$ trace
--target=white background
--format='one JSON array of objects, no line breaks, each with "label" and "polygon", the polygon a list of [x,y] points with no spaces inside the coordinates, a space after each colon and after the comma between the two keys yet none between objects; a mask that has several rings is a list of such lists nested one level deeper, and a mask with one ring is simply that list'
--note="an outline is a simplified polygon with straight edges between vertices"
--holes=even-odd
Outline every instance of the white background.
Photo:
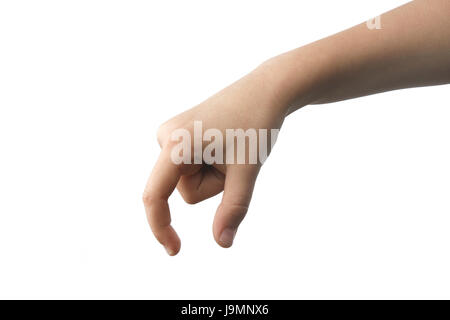
[{"label": "white background", "polygon": [[306,107],[287,118],[275,150],[260,174],[248,216],[240,228],[233,248],[225,250],[216,245],[212,236],[212,222],[219,196],[194,206],[185,204],[177,193],[171,199],[173,222],[182,240],[182,250],[178,257],[169,257],[150,233],[140,198],[148,175],[160,150],[154,135],[159,123],[198,103],[254,68],[267,58],[350,27],[406,2],[393,0],[237,1],[15,1],[0,1],[0,298],[318,298],[450,298],[450,215],[449,86],[398,91],[329,105]]}]

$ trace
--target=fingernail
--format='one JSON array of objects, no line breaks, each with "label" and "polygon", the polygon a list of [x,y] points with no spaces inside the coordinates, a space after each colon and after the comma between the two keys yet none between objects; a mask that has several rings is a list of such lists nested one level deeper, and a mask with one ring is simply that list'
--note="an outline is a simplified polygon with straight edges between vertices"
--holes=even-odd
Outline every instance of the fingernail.
[{"label": "fingernail", "polygon": [[169,256],[173,256],[175,253],[172,249],[166,246],[164,246],[164,247],[167,252]]},{"label": "fingernail", "polygon": [[233,243],[234,238],[236,234],[237,229],[231,228],[225,228],[220,236],[219,240],[221,244],[222,245],[226,247],[230,247]]}]

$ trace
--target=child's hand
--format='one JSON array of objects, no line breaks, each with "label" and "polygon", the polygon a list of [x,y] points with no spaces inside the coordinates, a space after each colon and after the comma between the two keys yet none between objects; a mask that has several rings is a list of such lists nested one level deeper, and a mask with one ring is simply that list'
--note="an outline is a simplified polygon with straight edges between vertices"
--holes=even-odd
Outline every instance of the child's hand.
[{"label": "child's hand", "polygon": [[[198,202],[224,191],[223,199],[216,213],[213,230],[216,241],[223,247],[231,246],[237,228],[246,214],[255,181],[261,164],[249,164],[247,156],[246,164],[227,163],[208,166],[201,164],[175,164],[171,152],[180,143],[171,139],[171,133],[178,128],[185,128],[192,138],[195,121],[200,121],[204,130],[217,129],[224,137],[227,129],[276,129],[281,127],[286,114],[311,103],[327,103],[397,89],[450,83],[450,20],[448,16],[450,5],[448,0],[422,1],[411,2],[383,15],[381,21],[383,27],[373,29],[366,23],[271,59],[248,75],[196,107],[174,118],[163,125],[157,134],[162,150],[161,155],[151,175],[144,193],[144,200],[149,222],[155,235],[172,256],[180,250],[180,240],[170,225],[170,215],[167,200],[176,186],[188,204]],[[232,148],[224,142],[223,151],[225,157],[231,154]],[[208,149],[204,142],[199,149]]]},{"label": "child's hand", "polygon": [[[268,142],[271,142],[270,129],[280,129],[286,111],[282,106],[274,89],[268,68],[261,66],[250,74],[218,93],[199,105],[175,117],[162,125],[158,131],[158,141],[162,149],[160,156],[150,176],[143,198],[149,223],[154,234],[170,255],[176,255],[180,249],[180,240],[171,225],[168,198],[176,187],[186,202],[192,204],[202,201],[224,191],[223,197],[215,215],[213,230],[215,240],[223,247],[231,247],[238,227],[247,212],[256,178],[261,165],[259,161],[255,164],[249,164],[249,140],[245,144],[246,164],[236,164],[237,151],[231,164],[226,161],[227,154],[230,155],[230,148],[226,142],[226,129],[255,129],[256,133],[260,129],[268,129]],[[170,138],[175,129],[185,128],[194,138],[194,121],[201,121],[203,134],[208,129],[218,129],[223,137],[223,164],[215,163],[209,165],[203,164],[194,164],[194,151],[191,152],[190,163],[175,164],[172,158],[172,151],[180,142]],[[202,151],[210,142],[203,142]]]}]

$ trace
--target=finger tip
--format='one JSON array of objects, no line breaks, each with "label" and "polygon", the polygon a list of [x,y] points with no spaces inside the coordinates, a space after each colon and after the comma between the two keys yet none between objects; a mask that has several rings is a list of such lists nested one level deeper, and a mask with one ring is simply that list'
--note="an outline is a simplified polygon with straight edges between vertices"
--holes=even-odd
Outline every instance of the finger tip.
[{"label": "finger tip", "polygon": [[219,241],[217,242],[220,247],[227,249],[232,247],[232,244],[226,243],[224,243]]},{"label": "finger tip", "polygon": [[174,256],[178,254],[180,250],[180,246],[175,247],[169,246],[164,246],[164,247],[166,251],[169,256]]},{"label": "finger tip", "polygon": [[225,228],[220,234],[218,238],[216,236],[216,241],[221,247],[226,248],[230,248],[233,244],[234,240],[237,230],[236,228]]},{"label": "finger tip", "polygon": [[161,242],[166,250],[169,256],[174,256],[178,254],[180,250],[181,246],[181,241],[174,229],[170,225],[168,229],[169,230],[168,237],[167,237],[164,242]]}]

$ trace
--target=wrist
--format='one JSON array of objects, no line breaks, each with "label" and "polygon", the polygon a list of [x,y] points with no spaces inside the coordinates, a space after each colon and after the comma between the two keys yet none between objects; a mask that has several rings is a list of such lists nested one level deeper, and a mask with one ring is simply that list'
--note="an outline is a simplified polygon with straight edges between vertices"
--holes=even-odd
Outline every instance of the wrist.
[{"label": "wrist", "polygon": [[293,50],[270,59],[264,62],[259,68],[263,69],[266,75],[266,79],[270,82],[275,96],[286,115],[298,109],[321,99],[325,91],[325,87],[329,81],[331,68],[331,58],[325,53],[315,43],[310,45]]}]

